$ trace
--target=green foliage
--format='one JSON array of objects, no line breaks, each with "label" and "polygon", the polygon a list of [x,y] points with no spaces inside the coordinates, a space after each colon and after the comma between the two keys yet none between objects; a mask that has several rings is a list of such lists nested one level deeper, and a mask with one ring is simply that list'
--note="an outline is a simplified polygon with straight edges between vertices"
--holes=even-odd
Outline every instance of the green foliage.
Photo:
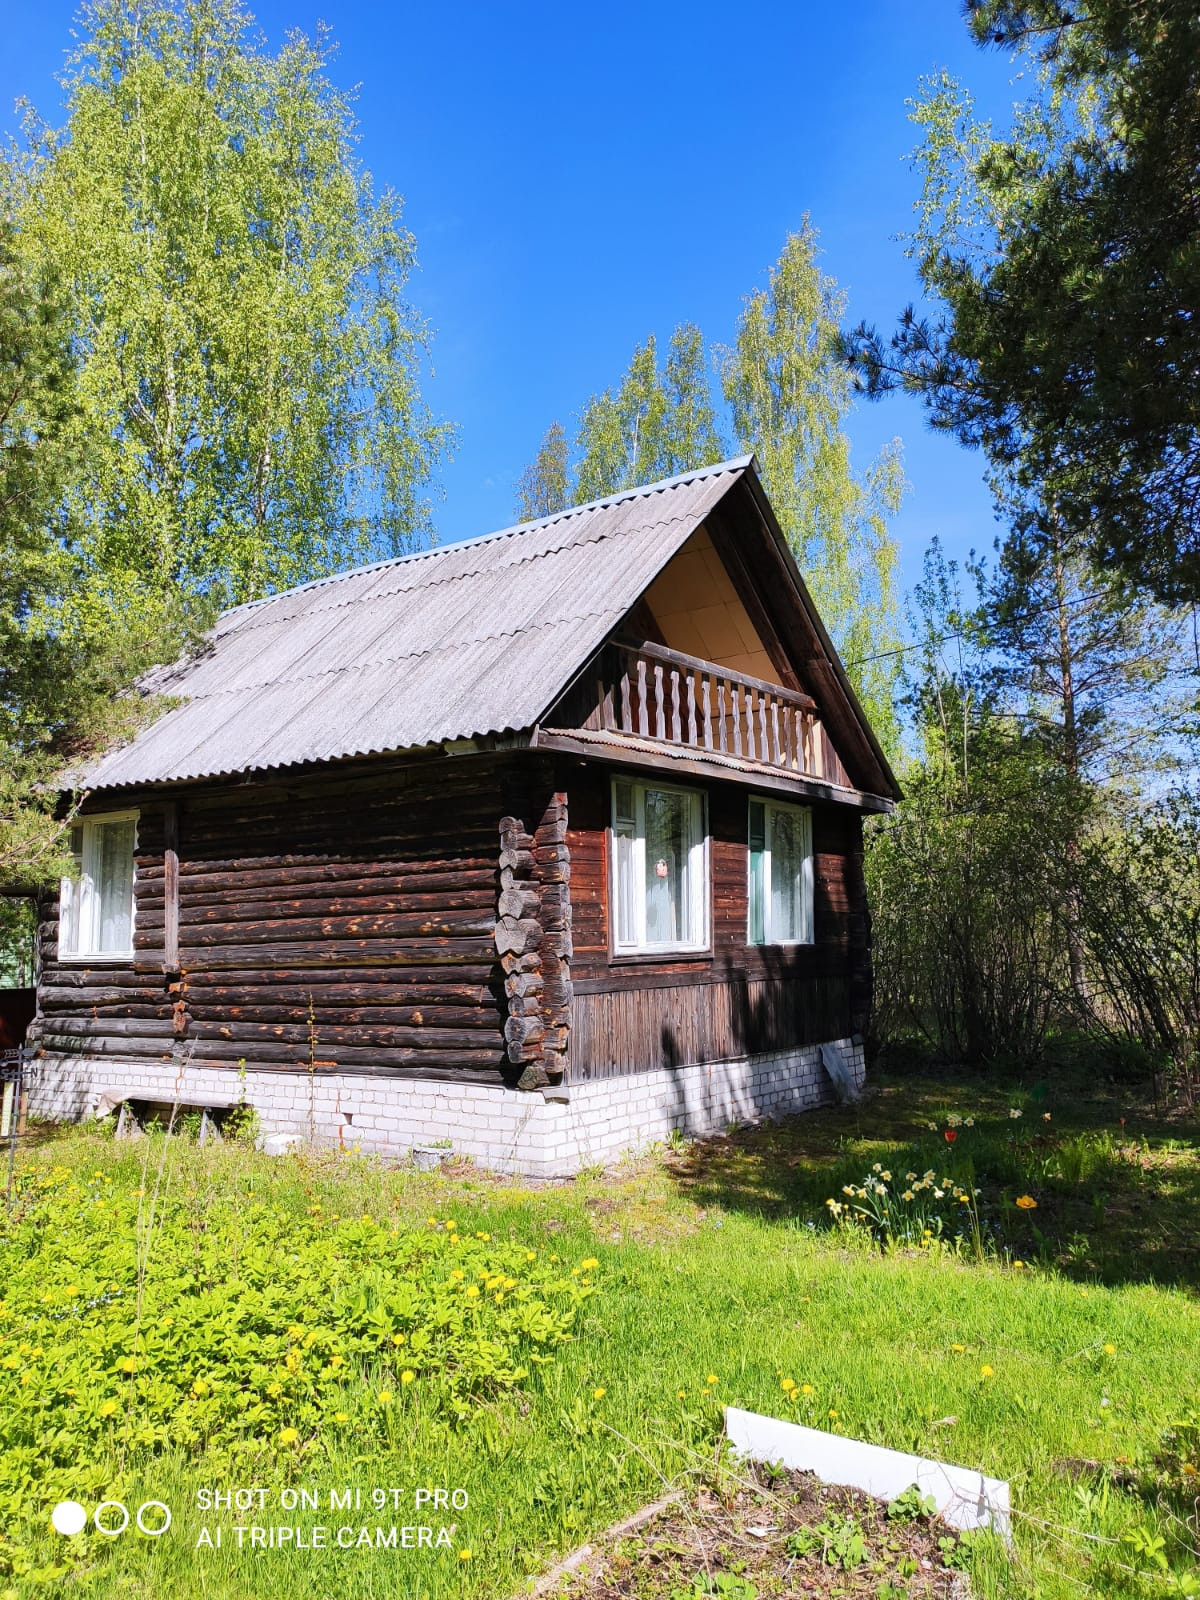
[{"label": "green foliage", "polygon": [[1200,1078],[1200,795],[1182,788],[1137,811],[1115,812],[1111,824],[1086,841],[1081,862],[1081,933],[1103,1011],[1113,1031],[1139,1042],[1193,1097]]},{"label": "green foliage", "polygon": [[517,485],[516,516],[523,522],[552,516],[566,509],[570,503],[570,484],[568,464],[568,442],[562,426],[556,421],[551,424],[535,459],[524,471]]},{"label": "green foliage", "polygon": [[915,1482],[888,1503],[887,1512],[889,1519],[900,1522],[912,1522],[931,1519],[937,1515],[937,1503],[932,1495],[922,1493]]},{"label": "green foliage", "polygon": [[719,1596],[727,1600],[756,1600],[760,1592],[758,1586],[748,1578],[734,1573],[718,1572],[713,1574],[703,1573],[695,1575],[688,1589],[676,1588],[672,1591],[671,1600],[706,1600],[706,1597]]},{"label": "green foliage", "polygon": [[[816,265],[817,234],[808,222],[789,237],[767,285],[747,298],[733,347],[715,350],[729,420],[744,449],[755,451],[768,493],[804,577],[885,750],[896,751],[900,736],[893,695],[897,674],[896,547],[887,530],[905,489],[898,440],[859,476],[852,468],[845,422],[853,401],[852,382],[836,358],[838,322],[845,299]],[[584,407],[573,451],[579,464],[573,482],[566,472],[566,444],[553,426],[518,486],[518,515],[540,514],[538,506],[560,509],[562,493],[583,502],[719,461],[728,453],[709,383],[703,337],[696,326],[682,323],[673,334],[664,370],[660,368],[654,335],[637,348],[620,384],[593,395]]]},{"label": "green foliage", "polygon": [[29,118],[30,153],[17,187],[21,251],[36,270],[55,264],[67,300],[77,369],[69,437],[82,469],[65,496],[65,516],[90,580],[72,605],[84,611],[172,591],[240,602],[368,557],[409,549],[427,528],[423,490],[447,436],[420,401],[417,384],[427,335],[403,297],[414,254],[395,194],[377,195],[353,155],[354,125],[349,99],[326,77],[329,43],[292,34],[277,56],[266,54],[238,0],[163,0],[131,10],[119,0],[97,0],[83,8],[84,35],[65,72],[68,125],[56,132]]},{"label": "green foliage", "polygon": [[585,502],[721,460],[726,452],[718,431],[705,366],[705,351],[701,333],[694,325],[681,324],[672,335],[665,371],[660,373],[654,335],[637,349],[618,387],[593,395],[583,410],[575,449],[579,458],[576,497]]},{"label": "green foliage", "polygon": [[0,1504],[7,1524],[43,1498],[97,1490],[110,1481],[106,1452],[118,1438],[129,1470],[181,1449],[212,1467],[271,1458],[297,1464],[326,1454],[341,1429],[380,1446],[410,1426],[416,1410],[466,1425],[486,1401],[518,1385],[572,1336],[579,1310],[594,1291],[588,1276],[485,1232],[470,1238],[451,1221],[402,1228],[365,1217],[323,1223],[319,1204],[301,1226],[274,1205],[236,1194],[212,1199],[200,1217],[186,1202],[152,1190],[59,1166],[24,1173],[2,1227],[6,1270],[0,1317]]},{"label": "green foliage", "polygon": [[842,1185],[844,1199],[830,1198],[825,1204],[832,1223],[865,1228],[881,1246],[910,1245],[920,1248],[935,1240],[970,1246],[977,1254],[981,1248],[979,1215],[980,1191],[971,1185],[969,1174],[964,1180],[949,1174],[937,1174],[933,1168],[894,1172],[877,1162],[861,1181]]},{"label": "green foliage", "polygon": [[818,1554],[825,1564],[836,1567],[843,1571],[851,1571],[866,1560],[867,1552],[863,1531],[855,1516],[834,1514],[809,1528],[789,1535],[786,1543],[789,1554],[800,1557]]},{"label": "green foliage", "polygon": [[897,748],[898,730],[893,692],[897,670],[898,620],[895,593],[896,548],[886,526],[899,507],[905,486],[898,440],[893,442],[860,478],[852,469],[846,419],[853,402],[852,381],[836,359],[839,322],[846,298],[817,266],[817,235],[807,219],[801,231],[790,235],[764,289],[747,298],[733,346],[720,354],[723,385],[737,438],[756,453],[767,492],[804,577],[885,749]]},{"label": "green foliage", "polygon": [[1200,156],[1200,18],[1190,0],[1092,0],[1067,8],[1055,0],[973,0],[967,11],[977,41],[1015,50],[1034,86],[1008,130],[998,133],[975,119],[968,97],[946,78],[927,87],[916,114],[925,136],[918,157],[927,177],[917,255],[926,291],[945,308],[932,325],[908,311],[889,343],[862,327],[847,346],[869,392],[901,385],[925,397],[934,422],[1012,466],[1086,545],[1097,568],[1115,566],[1139,586],[1167,601],[1200,594],[1200,552],[1196,541],[1195,488],[1200,462],[1200,402],[1191,376],[1200,362],[1200,329],[1193,311],[1200,291],[1200,262],[1195,245],[1195,173]]}]

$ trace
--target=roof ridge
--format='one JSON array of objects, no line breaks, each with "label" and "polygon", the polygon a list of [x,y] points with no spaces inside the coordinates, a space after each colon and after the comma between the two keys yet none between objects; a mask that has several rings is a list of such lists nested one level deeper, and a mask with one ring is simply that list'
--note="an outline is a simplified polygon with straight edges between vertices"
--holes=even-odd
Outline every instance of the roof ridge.
[{"label": "roof ridge", "polygon": [[226,609],[219,614],[221,618],[268,605],[278,600],[313,589],[385,569],[424,559],[453,550],[465,549],[551,525],[587,512],[605,508],[721,473],[745,469],[755,460],[752,452],[647,484],[635,486],[608,496],[573,506],[545,517],[510,526],[465,539],[452,541],[330,574]]}]

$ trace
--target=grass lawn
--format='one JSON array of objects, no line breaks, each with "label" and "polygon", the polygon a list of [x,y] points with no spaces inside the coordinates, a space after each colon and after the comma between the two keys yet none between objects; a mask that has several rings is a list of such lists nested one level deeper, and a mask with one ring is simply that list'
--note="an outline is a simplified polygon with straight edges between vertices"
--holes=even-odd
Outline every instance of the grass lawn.
[{"label": "grass lawn", "polygon": [[[18,1198],[5,1219],[0,1349],[0,1600],[50,1593],[206,1599],[514,1595],[577,1543],[675,1486],[712,1481],[725,1402],[980,1469],[1012,1481],[1017,1537],[1009,1555],[988,1539],[968,1554],[980,1597],[1187,1594],[1197,1559],[1196,1428],[1162,1458],[1163,1430],[1200,1407],[1199,1132],[1081,1083],[1019,1090],[912,1079],[884,1083],[864,1104],[658,1154],[563,1185],[526,1186],[464,1169],[428,1176],[347,1154],[277,1158],[154,1136],[130,1145],[77,1129],[50,1132],[20,1158]],[[828,1198],[850,1207],[877,1162],[894,1198],[912,1173],[953,1179],[943,1200],[918,1189],[906,1213],[934,1220],[885,1250],[862,1228],[832,1224]],[[163,1537],[54,1534],[49,1513],[63,1499],[168,1504],[173,1524]],[[398,1548],[260,1548],[235,1528],[367,1528],[397,1526]],[[874,1590],[893,1599],[906,1593],[904,1572],[878,1571]],[[443,1546],[402,1548],[404,1527],[428,1527]],[[952,1212],[953,1189],[979,1196]],[[216,1496],[242,1489],[242,1510]]]}]

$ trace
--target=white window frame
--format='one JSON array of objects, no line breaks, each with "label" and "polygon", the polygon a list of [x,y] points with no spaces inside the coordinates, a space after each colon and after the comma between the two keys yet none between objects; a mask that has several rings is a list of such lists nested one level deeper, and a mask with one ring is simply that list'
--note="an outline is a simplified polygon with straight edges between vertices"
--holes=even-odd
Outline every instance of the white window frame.
[{"label": "white window frame", "polygon": [[[667,957],[678,954],[705,954],[710,952],[710,917],[711,885],[707,797],[705,791],[631,775],[614,776],[610,784],[609,874],[610,898],[610,952],[613,957]],[[693,941],[648,942],[646,934],[646,844],[645,799],[647,791],[685,795],[695,802],[698,835],[689,852],[689,916],[699,932]],[[635,811],[632,858],[635,938],[633,942],[620,940],[621,916],[618,857],[619,821],[617,805],[617,783],[631,786]]]},{"label": "white window frame", "polygon": [[[747,815],[747,944],[754,948],[807,946],[815,943],[814,869],[812,829],[812,808],[779,801],[762,795],[751,795],[748,800]],[[770,818],[771,812],[790,812],[803,818],[805,846],[802,873],[802,891],[801,922],[806,934],[803,938],[786,940],[775,937],[771,924],[772,886],[771,877]],[[763,907],[763,939],[755,939],[754,916],[753,848],[752,841],[751,808],[757,804],[763,807],[762,891]]]},{"label": "white window frame", "polygon": [[[125,810],[79,817],[72,825],[72,832],[79,829],[81,846],[78,856],[80,869],[78,877],[63,877],[60,887],[58,957],[63,962],[105,962],[128,961],[134,956],[133,937],[136,920],[136,861],[138,810]],[[134,822],[134,858],[131,862],[130,885],[130,946],[122,950],[98,949],[102,913],[101,898],[97,890],[94,864],[100,835],[105,825]]]}]

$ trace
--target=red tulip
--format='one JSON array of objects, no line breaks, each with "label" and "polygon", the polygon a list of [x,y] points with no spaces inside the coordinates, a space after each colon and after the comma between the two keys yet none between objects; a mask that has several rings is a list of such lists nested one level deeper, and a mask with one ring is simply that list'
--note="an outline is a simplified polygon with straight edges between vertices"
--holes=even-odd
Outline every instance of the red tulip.
[{"label": "red tulip", "polygon": [[947,1128],[944,1135],[947,1142],[953,1143],[957,1139],[957,1134],[956,1130]]}]

